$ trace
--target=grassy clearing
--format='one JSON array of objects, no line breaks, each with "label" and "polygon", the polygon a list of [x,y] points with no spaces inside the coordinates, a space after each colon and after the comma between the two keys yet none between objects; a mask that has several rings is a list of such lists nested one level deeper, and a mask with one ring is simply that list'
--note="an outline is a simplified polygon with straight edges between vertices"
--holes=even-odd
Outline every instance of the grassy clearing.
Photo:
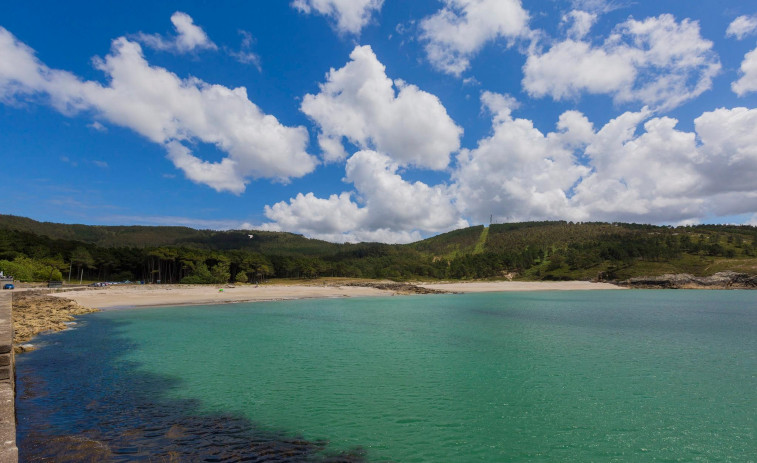
[{"label": "grassy clearing", "polygon": [[475,254],[480,254],[484,252],[489,232],[489,227],[484,227],[479,238],[477,243],[475,245],[473,252]]}]

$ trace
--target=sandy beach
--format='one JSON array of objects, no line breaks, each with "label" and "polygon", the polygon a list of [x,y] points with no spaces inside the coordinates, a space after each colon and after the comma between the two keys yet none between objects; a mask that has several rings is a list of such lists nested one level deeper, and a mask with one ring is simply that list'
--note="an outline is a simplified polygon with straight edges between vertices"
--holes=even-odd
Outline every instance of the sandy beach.
[{"label": "sandy beach", "polygon": [[113,286],[74,291],[56,292],[54,296],[72,300],[84,306],[104,310],[117,308],[167,306],[174,305],[198,305],[283,300],[317,298],[382,296],[393,295],[392,291],[381,290],[369,287],[349,286],[281,285],[243,285],[239,286],[223,285],[130,285],[126,286]]},{"label": "sandy beach", "polygon": [[[407,290],[384,288],[392,284],[370,282],[363,286],[328,284],[299,284],[291,285],[277,284],[228,286],[224,285],[168,285],[114,286],[73,291],[55,292],[54,296],[72,300],[83,306],[101,309],[197,304],[213,304],[317,298],[386,296],[411,293]],[[463,282],[427,284],[423,283],[415,283],[417,287],[443,292],[458,293],[481,292],[575,290],[599,290],[622,289],[614,285],[608,284],[575,281],[563,282],[504,282]]]},{"label": "sandy beach", "polygon": [[625,288],[609,283],[598,283],[583,281],[530,282],[510,281],[497,281],[495,282],[454,282],[429,284],[421,283],[416,285],[424,288],[443,291],[459,293],[492,292],[525,291],[561,291],[584,290],[621,290]]},{"label": "sandy beach", "polygon": [[319,298],[364,297],[387,296],[412,294],[529,291],[611,290],[623,288],[610,284],[575,281],[561,282],[471,282],[417,283],[413,284],[371,280],[332,279],[282,284],[242,285],[122,285],[103,287],[81,287],[52,292],[38,287],[19,288],[13,298],[16,352],[21,352],[29,349],[21,346],[40,332],[62,330],[79,315],[93,311],[162,306],[217,304]]}]

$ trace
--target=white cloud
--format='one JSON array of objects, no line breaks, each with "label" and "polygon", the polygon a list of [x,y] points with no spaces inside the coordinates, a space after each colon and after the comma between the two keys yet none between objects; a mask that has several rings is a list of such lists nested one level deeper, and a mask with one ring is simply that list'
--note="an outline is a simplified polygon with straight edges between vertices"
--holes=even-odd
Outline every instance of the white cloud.
[{"label": "white cloud", "polygon": [[[707,161],[703,174],[708,179],[704,187],[708,193],[718,193],[729,192],[754,194],[757,190],[757,178],[754,174],[757,170],[757,109],[749,109],[741,107],[731,109],[721,108],[714,111],[704,113],[694,121],[697,134],[702,143],[701,152]],[[754,212],[748,209],[740,212]]]},{"label": "white cloud", "polygon": [[150,34],[140,33],[135,35],[135,39],[148,46],[158,50],[169,51],[177,53],[187,53],[196,50],[216,50],[217,46],[210,40],[205,32],[199,26],[195,25],[193,20],[188,14],[177,11],[170,18],[176,32],[174,37],[166,38],[158,34]]},{"label": "white cloud", "polygon": [[[637,76],[637,72],[633,62],[623,55],[592,47],[591,43],[569,39],[554,45],[547,53],[529,56],[524,68],[523,84],[531,96],[540,97],[549,95],[558,100],[577,97],[583,90],[592,93],[618,93],[632,86]],[[571,63],[569,67],[564,64]]]},{"label": "white cloud", "polygon": [[46,84],[46,75],[34,55],[34,51],[26,45],[20,42],[9,32],[0,26],[0,48],[2,59],[0,59],[0,100],[6,103],[11,102],[15,96],[32,94]]},{"label": "white cloud", "polygon": [[184,145],[176,141],[170,141],[165,144],[168,159],[172,161],[176,167],[184,172],[187,178],[197,183],[208,185],[218,191],[228,191],[234,193],[244,192],[246,188],[244,177],[238,168],[237,163],[229,158],[225,158],[221,162],[215,163],[205,161],[191,154],[190,150]]},{"label": "white cloud", "polygon": [[746,54],[740,68],[741,77],[731,85],[732,89],[737,95],[742,96],[750,92],[757,91],[757,49],[754,49]]},{"label": "white cloud", "polygon": [[678,120],[667,117],[655,117],[650,109],[623,113],[598,129],[579,111],[567,111],[559,117],[554,132],[542,133],[530,120],[512,117],[518,103],[512,97],[484,91],[481,96],[482,106],[492,114],[492,133],[478,142],[476,149],[464,149],[459,153],[451,184],[431,186],[420,182],[406,182],[399,174],[398,165],[386,155],[371,151],[360,151],[347,161],[345,180],[354,185],[354,191],[319,199],[311,193],[266,208],[266,216],[273,222],[264,225],[270,229],[304,232],[309,236],[335,241],[376,240],[390,242],[406,242],[427,234],[465,226],[464,217],[475,223],[487,222],[490,214],[498,221],[565,219],[579,221],[597,220],[654,223],[697,223],[706,218],[750,214],[757,210],[757,140],[757,109],[737,108],[706,112],[694,121],[695,131],[678,130]]},{"label": "white cloud", "polygon": [[579,10],[597,14],[607,13],[614,10],[625,7],[630,2],[617,0],[572,0],[571,4],[574,10]]},{"label": "white cloud", "polygon": [[701,159],[697,150],[695,134],[675,130],[677,121],[669,118],[656,118],[645,121],[643,133],[636,135],[637,127],[651,114],[646,110],[635,113],[626,113],[611,121],[598,131],[585,152],[594,171],[577,185],[571,203],[582,220],[619,218],[623,220],[652,222],[667,221],[678,221],[697,216],[701,213],[702,202],[698,194],[702,179],[698,169]]},{"label": "white cloud", "polygon": [[589,169],[578,164],[569,145],[578,142],[588,133],[592,133],[590,123],[582,115],[572,112],[564,114],[560,123],[561,132],[551,133],[546,136],[534,127],[531,121],[524,119],[513,119],[507,98],[484,92],[482,99],[487,107],[492,110],[493,132],[491,136],[479,141],[477,148],[471,150],[463,149],[458,156],[458,168],[453,174],[458,207],[476,222],[485,222],[492,213],[498,220],[511,221],[560,217],[566,212],[568,204],[567,191],[584,175],[589,174]]},{"label": "white cloud", "polygon": [[501,120],[510,116],[510,113],[520,107],[520,103],[515,98],[510,95],[484,91],[481,95],[482,108],[490,112],[494,116],[495,120]]},{"label": "white cloud", "polygon": [[470,67],[470,59],[487,43],[502,38],[512,41],[529,33],[529,14],[523,8],[520,0],[443,0],[445,5],[440,11],[420,21],[421,39],[426,42],[425,49],[429,60],[434,67],[443,72],[458,76]]},{"label": "white cloud", "polygon": [[437,232],[467,226],[467,222],[461,218],[453,202],[450,190],[445,185],[429,186],[421,182],[408,183],[398,173],[399,165],[386,155],[373,151],[360,151],[347,160],[345,180],[354,185],[358,201],[353,200],[353,193],[345,192],[325,198],[319,198],[312,194],[299,194],[288,202],[280,202],[265,208],[265,215],[274,222],[265,225],[269,229],[287,230],[302,232],[308,236],[335,241],[362,241],[407,242],[420,238],[420,232]]},{"label": "white cloud", "polygon": [[579,10],[573,10],[562,18],[562,22],[565,24],[571,24],[567,32],[568,37],[577,40],[583,39],[587,35],[591,28],[596,22],[598,18],[597,14]]},{"label": "white cloud", "polygon": [[374,149],[388,154],[403,165],[412,165],[434,169],[443,169],[448,165],[450,153],[457,151],[462,130],[454,123],[437,97],[403,81],[388,79],[384,65],[378,61],[370,46],[357,46],[350,55],[350,61],[341,69],[332,69],[327,75],[327,81],[320,85],[320,94],[304,96],[301,108],[321,129],[318,138],[326,160],[332,161],[344,159],[347,155],[342,143],[343,137],[361,149]]},{"label": "white cloud", "polygon": [[755,212],[757,206],[757,131],[757,109],[737,108],[706,112],[695,120],[695,133],[676,129],[678,121],[667,117],[653,117],[650,110],[623,113],[596,131],[584,115],[573,110],[561,115],[555,132],[543,134],[529,120],[513,118],[506,99],[485,93],[481,99],[492,110],[493,134],[480,141],[474,150],[461,150],[453,177],[456,203],[463,215],[479,223],[488,220],[490,213],[499,221],[550,219],[627,221],[674,223]]},{"label": "white cloud", "polygon": [[252,45],[254,41],[252,34],[247,31],[241,30],[238,31],[242,38],[242,42],[239,50],[233,50],[225,48],[226,52],[240,63],[243,64],[253,64],[261,72],[260,56],[251,51]]},{"label": "white cloud", "polygon": [[90,124],[86,125],[89,127],[99,132],[107,132],[108,129],[103,124],[98,121],[95,121]]},{"label": "white cloud", "polygon": [[757,15],[749,16],[743,15],[738,17],[733,21],[729,25],[726,32],[726,36],[730,36],[740,40],[749,35],[751,35],[757,32]]},{"label": "white cloud", "polygon": [[359,34],[362,29],[370,20],[374,11],[379,11],[383,4],[384,0],[293,0],[292,6],[303,13],[308,14],[314,11],[322,15],[329,17],[336,22],[335,27],[339,33]]},{"label": "white cloud", "polygon": [[[6,100],[23,95],[46,98],[53,107],[68,115],[83,111],[92,111],[100,118],[135,131],[167,149],[169,158],[193,181],[209,185],[218,191],[243,192],[248,178],[268,177],[282,180],[307,174],[315,168],[317,161],[305,151],[309,135],[304,127],[285,127],[273,116],[265,114],[248,99],[245,87],[232,89],[219,85],[212,85],[195,78],[182,79],[165,69],[149,65],[143,56],[140,45],[124,38],[114,39],[110,54],[103,59],[95,59],[95,66],[107,75],[109,82],[107,86],[91,81],[82,81],[69,72],[50,69],[34,57],[32,50],[19,42],[6,29],[0,29],[0,88],[0,98]],[[212,163],[203,161],[189,153],[189,146],[199,142],[211,144],[227,155],[221,162]]]},{"label": "white cloud", "polygon": [[576,98],[583,92],[612,95],[616,103],[639,102],[661,110],[673,108],[701,94],[712,87],[712,78],[719,72],[721,67],[711,41],[701,38],[698,22],[686,19],[678,23],[673,16],[665,14],[640,21],[630,19],[618,25],[600,47],[584,40],[567,39],[554,45],[544,53],[531,52],[524,67],[523,86],[531,96],[538,97],[550,96],[557,100]]}]

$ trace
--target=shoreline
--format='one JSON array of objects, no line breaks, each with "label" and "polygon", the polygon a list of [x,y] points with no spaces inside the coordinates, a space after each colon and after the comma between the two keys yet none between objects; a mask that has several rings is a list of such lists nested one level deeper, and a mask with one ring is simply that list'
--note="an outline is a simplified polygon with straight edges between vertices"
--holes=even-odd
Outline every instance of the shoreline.
[{"label": "shoreline", "polygon": [[385,297],[401,295],[452,294],[483,292],[604,290],[627,289],[611,284],[580,281],[546,282],[513,282],[509,281],[479,282],[400,283],[384,280],[332,279],[324,280],[242,285],[118,285],[103,287],[76,287],[52,290],[34,286],[21,287],[14,290],[13,318],[16,329],[13,341],[16,354],[35,349],[32,342],[39,334],[63,330],[80,315],[100,311],[182,306],[211,305],[315,299],[358,297]]},{"label": "shoreline", "polygon": [[608,290],[618,290],[627,289],[613,284],[578,281],[552,282],[512,282],[508,281],[494,282],[402,283],[372,281],[368,282],[352,282],[297,284],[227,285],[145,285],[113,286],[51,293],[50,296],[71,300],[83,306],[104,310],[193,305],[209,305],[250,302],[266,302],[303,299],[357,297],[375,297],[432,293],[443,294],[487,292],[543,291]]},{"label": "shoreline", "polygon": [[439,290],[447,292],[464,293],[512,292],[560,291],[571,291],[624,290],[629,288],[627,288],[610,283],[594,282],[574,280],[570,281],[494,281],[490,282],[486,281],[456,282],[428,283],[418,283],[418,287],[434,290]]}]

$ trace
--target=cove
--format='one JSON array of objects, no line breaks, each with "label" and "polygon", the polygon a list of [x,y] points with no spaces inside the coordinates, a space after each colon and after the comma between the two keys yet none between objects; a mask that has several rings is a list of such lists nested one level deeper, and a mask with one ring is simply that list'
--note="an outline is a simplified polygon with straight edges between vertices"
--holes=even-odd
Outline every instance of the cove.
[{"label": "cove", "polygon": [[23,462],[58,456],[63,461],[251,461],[639,461],[749,461],[757,447],[755,407],[757,397],[757,293],[746,291],[632,291],[505,293],[310,300],[111,311],[83,316],[74,330],[39,337],[40,349],[17,357],[18,444]]}]

